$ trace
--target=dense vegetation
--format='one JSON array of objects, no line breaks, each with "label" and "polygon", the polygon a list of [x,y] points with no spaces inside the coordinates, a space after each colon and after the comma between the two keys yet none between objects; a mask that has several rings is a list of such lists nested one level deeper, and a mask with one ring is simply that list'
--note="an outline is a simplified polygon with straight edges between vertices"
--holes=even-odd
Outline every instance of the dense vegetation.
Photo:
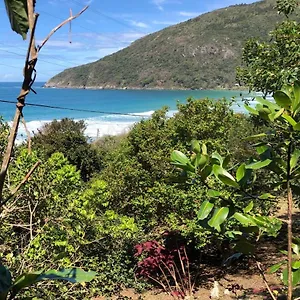
[{"label": "dense vegetation", "polygon": [[116,53],[90,64],[68,69],[49,80],[47,86],[67,87],[122,88],[188,88],[229,88],[234,86],[236,82],[235,68],[241,64],[242,49],[248,38],[257,37],[264,41],[270,40],[268,34],[281,19],[273,8],[276,0],[266,0],[248,5],[237,5],[207,13],[198,17],[149,35],[136,41],[130,46]]},{"label": "dense vegetation", "polygon": [[[199,263],[228,265],[232,260],[249,254],[255,262],[273,300],[277,296],[270,288],[255,254],[258,240],[267,236],[276,238],[284,223],[287,224],[287,251],[283,251],[284,259],[270,268],[270,272],[281,272],[283,283],[288,286],[288,300],[292,300],[293,286],[300,283],[300,240],[293,235],[292,204],[299,204],[300,189],[299,182],[300,83],[296,80],[298,75],[290,72],[294,65],[295,38],[300,31],[297,23],[286,22],[278,29],[291,34],[292,41],[284,44],[285,35],[279,34],[275,44],[277,63],[286,62],[286,68],[274,69],[271,75],[268,66],[274,44],[248,43],[244,53],[243,79],[250,87],[273,92],[274,102],[258,96],[256,107],[245,105],[251,115],[235,114],[226,100],[188,99],[186,104],[179,104],[177,113],[172,118],[167,118],[167,107],[155,112],[151,118],[136,124],[127,136],[104,138],[91,144],[84,135],[84,122],[65,119],[47,125],[33,138],[33,150],[24,145],[18,146],[12,156],[4,187],[4,194],[0,203],[0,299],[13,299],[20,289],[25,289],[18,299],[38,298],[51,299],[84,299],[103,294],[115,294],[125,287],[143,288],[149,284],[158,284],[175,298],[183,299],[194,294],[193,284],[198,284]],[[287,198],[287,221],[271,216],[282,196]],[[297,0],[278,0],[279,11],[288,15],[300,5]],[[0,149],[2,153],[6,145],[8,126],[0,120]],[[49,279],[64,279],[73,283],[83,274],[86,279],[76,285],[49,283]],[[40,160],[40,164],[23,186],[19,186],[28,170]],[[67,270],[74,270],[79,273],[72,277]],[[285,45],[293,50],[282,51]],[[85,273],[82,269],[98,272]],[[12,273],[15,281],[12,287]],[[28,288],[33,282],[34,288]]]},{"label": "dense vegetation", "polygon": [[[81,180],[80,165],[72,165],[59,150],[64,149],[57,138],[49,153],[49,141],[58,137],[54,131],[43,131],[43,140],[38,133],[33,145],[36,150],[29,154],[27,148],[20,147],[10,168],[9,187],[17,185],[34,162],[41,158],[43,163],[15,199],[8,204],[1,214],[1,261],[17,274],[28,268],[43,269],[75,266],[95,270],[99,275],[86,289],[81,286],[70,291],[68,286],[39,284],[33,292],[37,297],[50,297],[56,289],[60,288],[60,300],[73,296],[79,298],[119,291],[120,287],[136,285],[134,278],[134,271],[137,261],[133,255],[135,244],[155,239],[163,243],[164,233],[171,232],[175,233],[176,239],[192,245],[197,249],[214,249],[214,239],[219,239],[222,244],[223,238],[213,235],[198,223],[196,212],[207,197],[205,191],[200,187],[190,188],[177,180],[170,162],[170,153],[175,149],[189,149],[191,140],[195,137],[206,142],[210,150],[217,150],[225,155],[229,149],[236,157],[243,158],[252,151],[242,139],[246,135],[255,133],[255,128],[251,120],[243,115],[235,115],[226,101],[215,102],[208,100],[195,101],[191,99],[184,105],[180,105],[178,114],[171,118],[166,117],[167,108],[156,112],[151,119],[137,123],[128,135],[115,142],[119,138],[106,138],[96,142],[94,146],[102,162],[93,178],[85,183]],[[63,120],[53,122],[48,128],[64,124],[65,131],[65,144],[78,140],[79,134],[69,135],[70,129],[82,126],[82,122]],[[89,159],[90,144],[82,144],[86,151],[81,152],[81,159]],[[267,204],[264,209],[269,209]]]}]

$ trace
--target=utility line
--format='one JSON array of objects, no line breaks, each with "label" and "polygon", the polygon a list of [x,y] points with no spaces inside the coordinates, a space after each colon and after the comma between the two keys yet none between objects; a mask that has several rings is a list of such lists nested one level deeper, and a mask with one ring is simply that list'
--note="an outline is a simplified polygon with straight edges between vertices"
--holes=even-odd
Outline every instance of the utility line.
[{"label": "utility line", "polygon": [[[132,29],[134,31],[139,32],[137,33],[148,34],[140,30],[138,30],[134,27],[127,24],[121,21],[102,12],[94,8],[90,8],[92,7],[90,6],[88,11],[92,11],[94,13],[104,17],[122,25],[123,26]],[[83,6],[81,5],[83,4],[75,0],[71,0],[73,3],[79,6]]]},{"label": "utility line", "polygon": [[[93,33],[95,33],[102,36],[106,39],[111,40],[115,42],[119,39],[117,39],[109,36],[104,35],[104,34],[86,27],[79,24],[75,25],[78,27],[80,27]],[[49,13],[42,10],[39,10],[39,12],[40,12],[47,15],[59,20],[65,20],[62,17],[58,17],[54,15]],[[114,48],[116,47],[102,47],[98,48],[97,46],[97,49]],[[119,42],[125,45],[128,45],[128,43],[121,41],[120,39]]]},{"label": "utility line", "polygon": [[[0,41],[0,45],[1,44],[4,46],[8,46],[19,49],[25,52],[26,50],[27,52],[27,49],[19,47],[17,47],[14,45],[5,44],[4,42]],[[48,56],[56,60],[69,63],[73,65],[74,65],[74,62],[69,61],[64,59],[64,60],[56,58],[57,57],[48,54],[47,56]],[[39,54],[42,55],[42,54],[43,53]],[[39,60],[41,60],[40,58]]]},{"label": "utility line", "polygon": [[[144,115],[128,113],[114,112],[109,112],[96,110],[92,110],[80,109],[57,106],[45,105],[44,104],[30,103],[26,102],[25,106],[29,106],[46,108],[53,109],[65,110],[72,111],[85,112],[102,114],[113,115],[118,115],[127,116],[140,117],[145,118],[146,116]],[[2,103],[17,104],[15,103],[17,102],[8,100],[0,99],[0,103]]]},{"label": "utility line", "polygon": [[[66,65],[59,64],[52,62],[47,61],[39,58],[38,60],[44,62],[45,62],[49,64],[55,65],[66,68],[70,68],[70,66],[66,66]],[[24,55],[19,53],[14,52],[2,49],[0,49],[0,51],[1,51],[11,54],[18,55],[16,56],[24,57]]]}]

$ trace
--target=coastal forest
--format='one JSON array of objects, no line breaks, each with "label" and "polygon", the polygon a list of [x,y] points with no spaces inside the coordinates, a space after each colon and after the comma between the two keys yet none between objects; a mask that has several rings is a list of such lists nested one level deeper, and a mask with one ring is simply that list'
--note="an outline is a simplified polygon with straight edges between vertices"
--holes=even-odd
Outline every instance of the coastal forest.
[{"label": "coastal forest", "polygon": [[[85,122],[66,118],[45,124],[38,132],[18,146],[15,141],[20,121],[26,112],[26,97],[34,88],[34,73],[38,66],[38,54],[52,33],[36,48],[34,34],[38,16],[34,12],[35,0],[4,0],[12,29],[29,42],[28,55],[25,59],[24,79],[18,99],[15,118],[11,127],[1,119],[0,132],[1,171],[0,178],[0,300],[15,299],[236,299],[295,299],[299,298],[300,270],[299,206],[300,196],[300,144],[300,47],[299,0],[261,1],[251,6],[241,5],[227,10],[228,16],[233,9],[239,9],[242,20],[250,7],[265,7],[255,13],[262,19],[272,14],[268,37],[253,36],[242,45],[239,39],[240,60],[226,66],[236,77],[230,79],[230,84],[237,81],[257,94],[257,97],[244,99],[244,113],[235,113],[232,108],[235,99],[187,99],[186,103],[177,105],[177,113],[170,117],[166,106],[154,112],[151,118],[137,122],[127,134],[103,137],[92,141],[85,135]],[[180,67],[191,71],[188,81],[194,76],[200,83],[208,68],[204,65],[196,73],[188,56],[173,72],[182,77]],[[113,69],[131,48],[94,63],[105,64]],[[177,25],[158,34],[164,40],[168,30],[176,33]],[[85,8],[77,15],[73,15],[58,26],[63,26],[84,12]],[[223,19],[222,30],[230,32],[223,24],[233,24],[230,19]],[[152,36],[136,41],[131,47],[144,43]],[[159,70],[155,66],[151,72],[159,76]],[[215,80],[207,73],[207,83]],[[145,47],[140,45],[140,51],[147,55]],[[222,19],[223,11],[217,11],[218,18]],[[184,24],[196,24],[195,19]],[[58,77],[64,81],[64,72]],[[185,88],[199,87],[187,84]],[[212,15],[206,14],[207,22]]]}]

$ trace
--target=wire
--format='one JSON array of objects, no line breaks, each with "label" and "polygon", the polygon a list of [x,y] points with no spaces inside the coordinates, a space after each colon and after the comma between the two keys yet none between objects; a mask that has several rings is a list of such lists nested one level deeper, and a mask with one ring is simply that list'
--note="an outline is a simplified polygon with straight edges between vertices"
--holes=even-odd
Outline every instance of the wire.
[{"label": "wire", "polygon": [[[58,61],[70,63],[72,65],[74,65],[74,62],[73,62],[66,60],[59,59],[54,56],[48,54],[47,56],[52,58]],[[0,40],[0,44],[1,44],[5,46],[10,46],[14,48],[21,49],[19,50],[26,51],[27,53],[27,49],[19,47],[17,47],[14,45],[10,45],[5,43],[1,41]],[[43,53],[39,54],[39,55],[43,55],[41,54]],[[41,60],[40,58],[39,60]]]},{"label": "wire", "polygon": [[[93,33],[99,34],[100,35],[106,39],[111,40],[115,42],[117,41],[122,44],[127,45],[128,45],[128,43],[123,41],[122,42],[120,38],[118,41],[118,39],[105,35],[104,34],[86,27],[79,24],[76,24],[76,27],[80,27]],[[59,20],[65,20],[61,17],[58,17],[54,15],[44,11],[43,10],[39,10],[39,12],[40,12],[47,15]],[[102,47],[98,48],[97,46],[97,49],[114,48],[116,47]]]},{"label": "wire", "polygon": [[[107,15],[104,13],[94,8],[89,7],[89,11],[95,12],[94,13],[104,17],[122,25],[123,26],[131,29],[136,32],[144,34],[148,34],[140,30],[138,30],[132,26],[129,25],[117,19]],[[83,4],[75,0],[72,0],[73,3],[79,6],[83,6],[81,5]]]},{"label": "wire", "polygon": [[[128,113],[114,112],[108,112],[96,110],[92,110],[80,109],[72,108],[57,106],[46,105],[42,104],[32,103],[27,103],[26,101],[26,106],[40,107],[52,109],[66,110],[71,111],[85,112],[94,113],[104,114],[111,115],[118,115],[127,116],[140,117],[145,118],[146,116],[144,115]],[[8,100],[0,99],[0,102],[2,103],[17,104],[15,103],[17,102]]]},{"label": "wire", "polygon": [[[38,60],[41,61],[45,62],[49,64],[55,65],[66,68],[70,68],[70,66],[66,66],[66,65],[59,64],[52,62],[47,61],[39,58]],[[22,57],[24,57],[24,55],[19,53],[14,52],[2,49],[0,49],[0,51],[7,52],[7,53],[16,55]]]}]

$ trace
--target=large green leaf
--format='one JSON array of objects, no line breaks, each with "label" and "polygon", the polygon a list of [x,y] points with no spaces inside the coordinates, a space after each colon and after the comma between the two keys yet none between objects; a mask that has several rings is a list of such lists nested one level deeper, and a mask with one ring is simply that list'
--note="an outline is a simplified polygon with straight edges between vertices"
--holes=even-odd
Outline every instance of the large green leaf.
[{"label": "large green leaf", "polygon": [[239,182],[244,178],[246,170],[245,166],[247,165],[243,164],[245,163],[241,164],[237,170],[236,175],[236,180]]},{"label": "large green leaf", "polygon": [[0,264],[0,300],[5,300],[7,296],[8,291],[10,288],[12,284],[12,280],[10,272],[6,267]]},{"label": "large green leaf", "polygon": [[288,122],[291,126],[295,126],[297,123],[291,116],[287,114],[283,114],[282,116],[287,122],[288,120]]},{"label": "large green leaf", "polygon": [[276,91],[274,94],[274,98],[276,103],[281,107],[282,107],[286,109],[290,109],[291,103],[292,105],[292,101],[291,99],[287,93],[283,91]]},{"label": "large green leaf", "polygon": [[294,101],[293,106],[294,112],[297,111],[300,106],[300,82],[298,81],[294,83]]},{"label": "large green leaf", "polygon": [[192,151],[198,154],[199,152],[200,154],[200,149],[201,151],[199,141],[195,140],[192,140],[191,145]]},{"label": "large green leaf", "polygon": [[251,243],[248,241],[244,239],[242,239],[238,241],[234,247],[234,250],[244,254],[253,254],[255,250],[255,246]]},{"label": "large green leaf", "polygon": [[63,269],[58,271],[56,270],[50,270],[44,273],[40,274],[40,275],[37,279],[37,281],[40,281],[48,279],[49,280],[65,280],[73,283],[88,282],[89,282],[94,279],[97,274],[97,273],[93,271],[89,271],[87,272],[79,268],[74,268],[70,269]]},{"label": "large green leaf", "polygon": [[290,161],[290,167],[291,171],[295,168],[298,162],[298,160],[300,156],[300,150],[296,149],[293,153]]},{"label": "large green leaf", "polygon": [[250,165],[246,165],[246,169],[248,169],[257,170],[267,166],[273,161],[269,159],[267,159],[263,161],[259,161],[249,164]]},{"label": "large green leaf", "polygon": [[209,215],[213,208],[214,204],[208,201],[204,201],[201,206],[197,215],[198,219],[201,220],[202,220],[206,219],[208,215]]},{"label": "large green leaf", "polygon": [[6,7],[7,12],[11,26],[12,30],[13,30],[19,34],[25,39],[29,28],[28,15],[27,4],[27,0],[4,0]]},{"label": "large green leaf", "polygon": [[249,225],[254,226],[252,225],[256,226],[256,225],[248,216],[238,212],[236,212],[233,216],[236,220],[240,222],[243,226],[251,226]]},{"label": "large green leaf", "polygon": [[15,281],[12,287],[12,291],[14,295],[24,288],[28,287],[32,285],[36,282],[38,277],[42,274],[42,271],[36,271],[38,272],[29,273],[25,273],[19,276]]},{"label": "large green leaf", "polygon": [[214,228],[218,231],[220,232],[221,230],[220,226],[226,219],[229,213],[229,208],[227,207],[221,207],[223,208],[219,208],[215,209],[213,216],[208,222],[208,225]]},{"label": "large green leaf", "polygon": [[286,263],[286,261],[282,261],[278,263],[273,265],[274,266],[269,267],[268,269],[268,273],[272,273],[270,274],[277,272],[280,268],[282,265]]},{"label": "large green leaf", "polygon": [[[296,269],[298,270],[292,272],[292,285],[295,286],[299,283],[300,279],[300,269]],[[282,279],[285,285],[288,285],[288,270],[286,269],[284,269],[282,273]]]},{"label": "large green leaf", "polygon": [[194,172],[195,170],[195,169],[192,164],[191,164],[189,159],[186,155],[181,152],[177,150],[174,150],[171,155],[171,163],[176,166],[182,169],[187,171]]},{"label": "large green leaf", "polygon": [[250,112],[250,113],[255,115],[259,115],[258,111],[250,106],[246,105],[245,104],[245,109]]},{"label": "large green leaf", "polygon": [[239,188],[239,185],[235,180],[233,176],[220,166],[218,165],[214,165],[213,167],[213,171],[215,175],[220,181],[229,186],[236,187],[234,188]]},{"label": "large green leaf", "polygon": [[63,280],[68,281],[73,283],[82,282],[88,282],[92,280],[98,274],[92,271],[86,272],[81,269],[77,268],[71,268],[73,269],[51,270],[45,272],[39,271],[31,273],[27,273],[22,275],[18,277],[12,287],[13,294],[16,294],[22,289],[30,286],[37,282],[45,280]]}]

